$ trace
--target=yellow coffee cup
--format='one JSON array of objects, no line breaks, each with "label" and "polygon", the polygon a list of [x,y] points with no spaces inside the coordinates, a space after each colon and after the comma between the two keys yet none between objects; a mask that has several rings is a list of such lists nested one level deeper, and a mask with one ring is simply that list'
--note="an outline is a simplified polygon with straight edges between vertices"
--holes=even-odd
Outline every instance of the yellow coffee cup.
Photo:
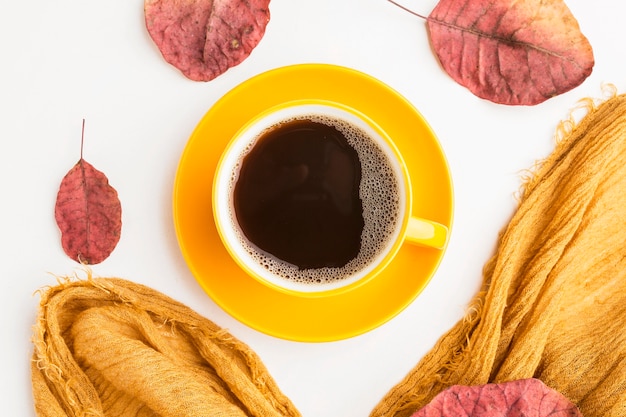
[{"label": "yellow coffee cup", "polygon": [[251,276],[273,289],[300,296],[326,296],[350,290],[375,277],[392,261],[403,244],[417,244],[440,250],[445,247],[448,237],[448,227],[434,221],[412,216],[413,195],[408,170],[393,140],[370,118],[358,111],[342,104],[324,100],[298,100],[280,104],[265,111],[248,121],[232,138],[218,162],[212,192],[214,221],[223,244],[236,263]]}]

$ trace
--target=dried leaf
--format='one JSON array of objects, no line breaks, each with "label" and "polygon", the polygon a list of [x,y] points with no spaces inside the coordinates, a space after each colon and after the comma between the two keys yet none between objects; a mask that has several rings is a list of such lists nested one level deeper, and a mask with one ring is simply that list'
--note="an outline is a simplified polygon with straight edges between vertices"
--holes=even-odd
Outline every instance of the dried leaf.
[{"label": "dried leaf", "polygon": [[581,32],[577,21],[562,0],[441,0],[429,16],[427,20],[432,45],[445,71],[456,81],[480,97],[497,103],[513,105],[534,105],[570,90],[579,85],[591,74],[594,63],[593,51],[587,39]]},{"label": "dried leaf", "polygon": [[531,378],[496,384],[489,384],[477,386],[453,386],[441,392],[428,404],[420,410],[412,415],[412,417],[456,417],[460,416],[473,417],[505,417],[522,416],[551,417],[583,417],[575,405],[563,395],[547,386],[541,380]]},{"label": "dried leaf", "polygon": [[147,30],[166,61],[176,67],[188,78],[197,81],[209,81],[245,60],[262,39],[270,17],[269,8],[269,0],[144,0],[144,11]]},{"label": "dried leaf", "polygon": [[65,176],[62,181],[58,192],[55,208],[55,218],[62,235],[62,245],[65,252],[72,259],[82,264],[97,264],[105,260],[115,248],[120,238],[121,232],[121,204],[116,191],[109,183],[105,174],[95,168],[83,159],[81,153],[81,158]]}]

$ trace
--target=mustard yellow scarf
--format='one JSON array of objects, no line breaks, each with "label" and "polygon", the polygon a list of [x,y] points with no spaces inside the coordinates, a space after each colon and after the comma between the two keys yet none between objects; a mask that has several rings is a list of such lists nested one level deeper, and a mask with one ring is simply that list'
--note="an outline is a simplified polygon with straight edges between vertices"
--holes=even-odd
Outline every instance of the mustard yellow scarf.
[{"label": "mustard yellow scarf", "polygon": [[483,289],[475,298],[466,317],[452,328],[397,386],[392,389],[371,413],[371,417],[408,416],[426,404],[440,391],[454,384],[473,385],[536,377],[576,403],[585,417],[626,417],[626,96],[617,96],[596,107],[592,101],[586,101],[589,112],[577,126],[570,120],[561,126],[561,139],[552,155],[542,163],[526,185],[518,210],[501,235],[497,251],[485,267]]}]

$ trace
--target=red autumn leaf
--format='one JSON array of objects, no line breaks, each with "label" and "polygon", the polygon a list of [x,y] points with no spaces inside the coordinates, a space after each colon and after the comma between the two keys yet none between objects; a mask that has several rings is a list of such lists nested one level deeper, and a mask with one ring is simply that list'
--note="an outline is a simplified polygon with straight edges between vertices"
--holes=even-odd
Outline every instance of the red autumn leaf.
[{"label": "red autumn leaf", "polygon": [[562,0],[441,0],[426,20],[433,48],[443,68],[453,79],[479,97],[503,104],[516,105],[534,105],[570,90],[579,85],[591,74],[594,63],[593,51],[586,37],[581,33],[578,23]]},{"label": "red autumn leaf", "polygon": [[105,174],[95,168],[83,159],[81,150],[81,158],[65,176],[62,181],[58,192],[55,208],[55,218],[62,235],[62,245],[65,252],[72,259],[82,264],[97,264],[105,260],[115,248],[120,238],[121,232],[121,204],[115,189],[111,187]]},{"label": "red autumn leaf", "polygon": [[531,378],[496,384],[489,384],[477,386],[453,386],[441,392],[428,404],[411,416],[416,417],[504,417],[525,416],[548,417],[583,417],[576,406],[560,393],[548,387],[541,380]]},{"label": "red autumn leaf", "polygon": [[209,81],[246,59],[263,37],[270,18],[269,5],[270,0],[144,0],[144,11],[147,30],[166,61],[176,67],[188,78],[197,81]]}]

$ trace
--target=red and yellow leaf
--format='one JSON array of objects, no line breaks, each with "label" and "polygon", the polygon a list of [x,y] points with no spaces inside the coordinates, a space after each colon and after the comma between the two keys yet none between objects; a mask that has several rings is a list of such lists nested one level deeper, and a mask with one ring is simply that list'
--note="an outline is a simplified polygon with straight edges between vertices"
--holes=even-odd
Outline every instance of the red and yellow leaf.
[{"label": "red and yellow leaf", "polygon": [[105,174],[95,168],[81,157],[80,159],[62,180],[57,196],[55,211],[55,218],[62,235],[62,245],[65,252],[72,259],[83,264],[98,264],[107,258],[115,248],[120,238],[121,232],[121,204],[115,189],[111,187]]},{"label": "red and yellow leaf", "polygon": [[441,0],[426,20],[433,48],[443,68],[453,79],[479,97],[498,103],[513,105],[534,105],[577,87],[591,74],[594,63],[593,51],[587,39],[581,32],[577,21],[562,0]]}]

